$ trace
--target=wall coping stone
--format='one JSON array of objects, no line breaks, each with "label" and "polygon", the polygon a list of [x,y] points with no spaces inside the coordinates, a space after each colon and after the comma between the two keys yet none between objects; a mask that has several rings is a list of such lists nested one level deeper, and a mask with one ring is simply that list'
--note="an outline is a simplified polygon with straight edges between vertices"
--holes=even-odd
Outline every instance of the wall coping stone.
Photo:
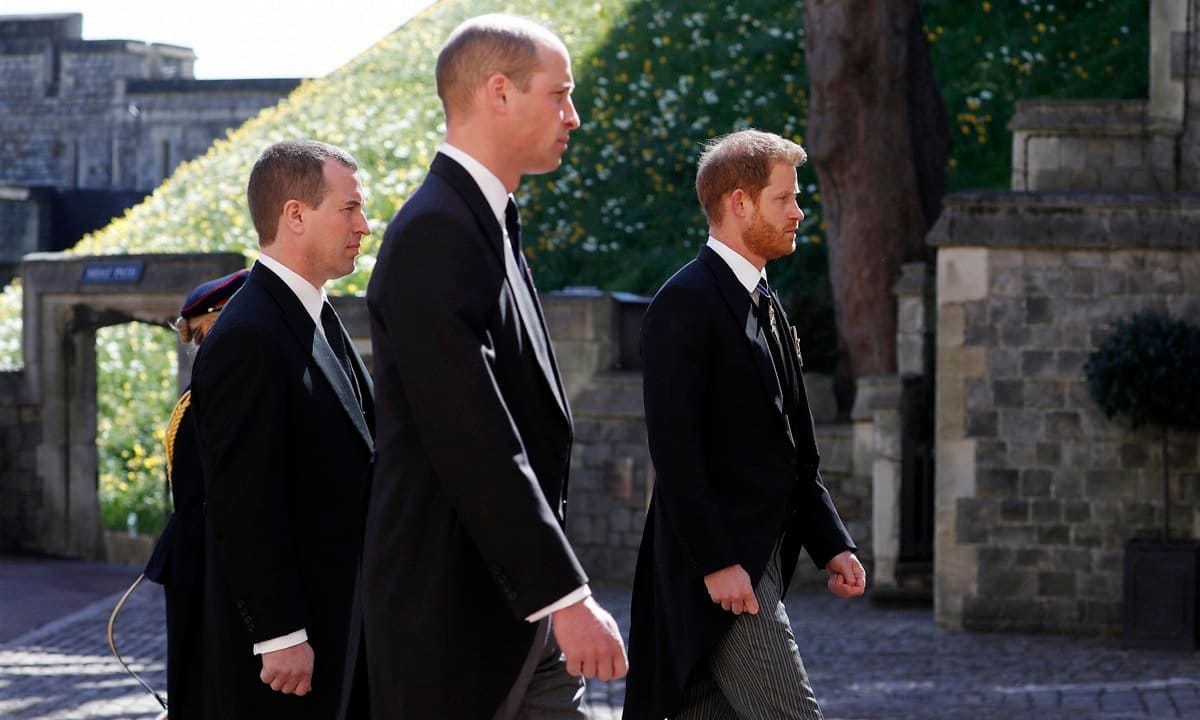
[{"label": "wall coping stone", "polygon": [[903,389],[903,378],[899,375],[891,374],[862,375],[857,379],[855,401],[851,413],[851,420],[856,421],[869,421],[873,419],[875,410],[886,409],[896,409],[900,408]]},{"label": "wall coping stone", "polygon": [[126,95],[192,93],[235,92],[289,92],[298,86],[302,80],[298,78],[256,78],[199,80],[188,78],[174,79],[131,79],[126,82]]},{"label": "wall coping stone", "polygon": [[0,36],[6,40],[14,38],[37,38],[58,39],[77,38],[81,37],[83,14],[78,12],[54,13],[10,14],[0,15]]},{"label": "wall coping stone", "polygon": [[909,262],[901,265],[901,276],[892,287],[892,293],[897,296],[910,295],[923,295],[929,283],[930,267],[926,262]]},{"label": "wall coping stone", "polygon": [[1039,99],[1019,101],[1015,104],[1014,114],[1009,124],[1009,129],[1015,132],[1035,132],[1073,135],[1141,135],[1147,131],[1147,100],[1051,100]]},{"label": "wall coping stone", "polygon": [[971,246],[1040,249],[1196,249],[1197,230],[1200,226],[1200,193],[1056,192],[973,191],[953,194],[945,198],[943,212],[925,240],[933,247]]}]

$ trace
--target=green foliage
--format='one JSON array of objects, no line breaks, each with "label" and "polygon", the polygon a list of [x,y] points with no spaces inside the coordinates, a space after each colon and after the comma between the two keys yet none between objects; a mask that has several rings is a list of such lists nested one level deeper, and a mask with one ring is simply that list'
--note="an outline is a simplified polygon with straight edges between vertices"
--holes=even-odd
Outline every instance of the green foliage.
[{"label": "green foliage", "polygon": [[[442,0],[327,78],[303,83],[290,97],[217,142],[205,155],[179,167],[149,199],[75,247],[80,254],[233,250],[254,258],[258,246],[244,201],[244,182],[257,152],[272,141],[299,136],[312,136],[348,148],[360,162],[371,229],[355,272],[328,287],[331,293],[363,294],[386,223],[423,176],[444,130],[433,84],[433,62],[444,37],[459,21],[482,12],[506,10],[545,19],[560,32],[573,55],[581,127],[559,172],[526,180],[519,192],[532,266],[544,290],[579,284],[648,294],[697,251],[707,231],[692,189],[699,142],[718,134],[753,125],[803,142],[809,100],[803,54],[803,4],[797,0],[596,0],[580,3],[529,0],[500,7],[480,0]],[[1145,0],[1069,0],[1065,2],[926,0],[923,7],[936,71],[957,138],[948,166],[948,189],[1008,185],[1011,137],[1005,127],[1015,99],[1026,97],[1145,97],[1148,17]],[[120,358],[100,369],[102,462],[106,503],[148,504],[161,486],[161,442],[155,441],[175,397],[169,343],[142,325],[99,335],[98,356]],[[819,196],[812,167],[803,167],[799,178],[806,195],[797,253],[771,266],[771,277],[802,334],[809,369],[831,371],[836,346]],[[0,368],[19,366],[20,288],[9,287],[0,296]],[[123,512],[105,508],[106,524],[124,528]],[[147,377],[124,375],[139,365]]]},{"label": "green foliage", "polygon": [[19,277],[0,292],[0,371],[16,370],[21,367],[22,299],[22,285]]},{"label": "green foliage", "polygon": [[954,143],[947,169],[947,191],[1010,187],[1012,133],[1007,127],[1017,99],[1114,99],[1147,98],[1148,91],[1149,10],[1147,0],[1061,0],[1057,2],[1036,2],[1032,0],[924,0],[922,7],[936,75],[946,106]]},{"label": "green foliage", "polygon": [[168,504],[163,446],[166,423],[176,394],[176,335],[163,328],[135,323],[103,328],[97,331],[97,443],[99,451],[99,492],[102,522],[109,529],[125,529],[128,513],[136,513],[139,533],[158,533],[164,525]]},{"label": "green foliage", "polygon": [[1114,332],[1089,356],[1085,370],[1090,395],[1109,418],[1118,414],[1127,416],[1135,428],[1145,423],[1175,429],[1200,429],[1200,328],[1161,314],[1147,312],[1119,321]]}]

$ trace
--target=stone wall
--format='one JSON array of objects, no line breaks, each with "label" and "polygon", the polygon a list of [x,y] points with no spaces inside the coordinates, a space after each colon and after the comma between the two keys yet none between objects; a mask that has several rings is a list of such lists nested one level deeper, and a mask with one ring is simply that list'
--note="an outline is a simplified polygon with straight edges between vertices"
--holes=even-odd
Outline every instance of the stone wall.
[{"label": "stone wall", "polygon": [[4,242],[0,244],[0,283],[6,284],[24,255],[44,249],[49,241],[49,212],[50,204],[44,193],[23,188],[0,187],[0,226]]},{"label": "stone wall", "polygon": [[[612,294],[585,290],[544,293],[542,299],[549,328],[571,404],[575,428],[569,499],[568,535],[592,581],[614,584],[631,584],[654,477],[647,444],[640,371],[617,369],[618,359],[632,353],[620,343],[638,342],[637,327],[622,328],[620,322],[631,322],[630,316],[619,312]],[[869,565],[872,555],[870,460],[855,462],[853,427],[830,424],[836,409],[830,378],[810,375],[805,379],[818,423],[817,436],[822,458],[822,477],[860,550],[859,555]],[[796,583],[824,583],[825,576],[804,559],[798,567]]]},{"label": "stone wall", "polygon": [[[872,511],[873,507],[872,456],[863,454],[856,446],[856,424],[833,423],[831,418],[817,419],[816,436],[821,459],[821,474],[822,480],[858,549],[856,553],[867,569],[869,578],[874,578],[875,562],[874,532]],[[806,553],[802,553],[793,582],[824,586],[827,576],[823,570],[816,569]],[[810,397],[822,394],[824,387],[828,401],[833,402],[832,381],[828,376],[808,376],[805,381]]]},{"label": "stone wall", "polygon": [[197,81],[191,78],[195,55],[189,48],[125,40],[84,40],[80,38],[81,15],[71,14],[17,18],[0,16],[0,134],[0,183],[85,189],[152,190],[176,165],[203,152],[214,140],[288,94],[300,81],[287,79]]},{"label": "stone wall", "polygon": [[38,516],[41,498],[41,489],[35,466],[35,451],[41,440],[40,414],[39,408],[24,401],[22,394],[23,380],[21,372],[0,372],[0,474],[3,490],[0,494],[0,552],[37,547],[37,531],[35,520]]},{"label": "stone wall", "polygon": [[[1161,479],[1163,456],[1154,430],[1131,431],[1124,420],[1107,420],[1087,394],[1083,370],[1087,358],[1118,321],[1140,310],[1159,310],[1195,323],[1200,319],[1200,262],[1196,230],[1200,225],[1200,196],[970,193],[951,197],[929,240],[937,247],[937,510],[935,610],[938,622],[952,627],[1094,633],[1118,632],[1121,623],[1122,545],[1130,537],[1152,535],[1162,522]],[[1172,525],[1180,535],[1200,534],[1200,437],[1174,433],[1171,448]]]},{"label": "stone wall", "polygon": [[1145,101],[1038,101],[1018,102],[1013,120],[1012,189],[1018,191],[1096,190],[1169,191],[1177,187],[1176,140],[1178,129],[1168,124],[1150,125]]},{"label": "stone wall", "polygon": [[[168,177],[179,164],[204,153],[213,141],[287,95],[300,81],[293,79],[196,80],[191,77],[195,55],[190,48],[125,40],[81,40],[82,15],[75,14],[0,17],[0,173],[0,284],[8,283],[24,253],[62,249],[77,242],[80,233],[106,225],[109,215],[94,218],[76,208],[56,205],[56,197],[69,190],[85,190],[111,194],[103,206],[115,204],[114,215],[134,203]],[[49,239],[70,229],[70,238],[57,242]],[[17,194],[34,188],[36,196],[22,199]]]}]

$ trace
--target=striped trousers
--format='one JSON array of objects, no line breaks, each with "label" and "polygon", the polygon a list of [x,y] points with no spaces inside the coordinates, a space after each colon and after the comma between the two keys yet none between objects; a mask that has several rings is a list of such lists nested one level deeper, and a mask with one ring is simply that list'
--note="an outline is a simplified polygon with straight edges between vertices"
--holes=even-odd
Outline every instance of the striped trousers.
[{"label": "striped trousers", "polygon": [[754,591],[761,609],[757,615],[743,614],[738,617],[704,668],[698,668],[685,690],[683,710],[673,716],[673,720],[822,720],[822,715],[804,668],[785,608],[781,601],[783,589],[777,543],[764,574]]}]

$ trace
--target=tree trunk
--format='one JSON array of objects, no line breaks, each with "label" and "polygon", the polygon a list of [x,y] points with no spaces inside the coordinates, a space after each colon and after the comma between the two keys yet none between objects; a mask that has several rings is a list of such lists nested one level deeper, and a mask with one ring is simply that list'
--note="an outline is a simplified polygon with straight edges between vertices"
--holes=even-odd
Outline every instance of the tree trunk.
[{"label": "tree trunk", "polygon": [[949,139],[945,109],[935,81],[917,0],[806,0],[806,61],[812,88],[806,145],[820,184],[837,325],[848,363],[842,365],[854,379],[867,374],[896,372],[896,303],[892,291],[902,263],[931,258],[923,239],[940,212]]}]

